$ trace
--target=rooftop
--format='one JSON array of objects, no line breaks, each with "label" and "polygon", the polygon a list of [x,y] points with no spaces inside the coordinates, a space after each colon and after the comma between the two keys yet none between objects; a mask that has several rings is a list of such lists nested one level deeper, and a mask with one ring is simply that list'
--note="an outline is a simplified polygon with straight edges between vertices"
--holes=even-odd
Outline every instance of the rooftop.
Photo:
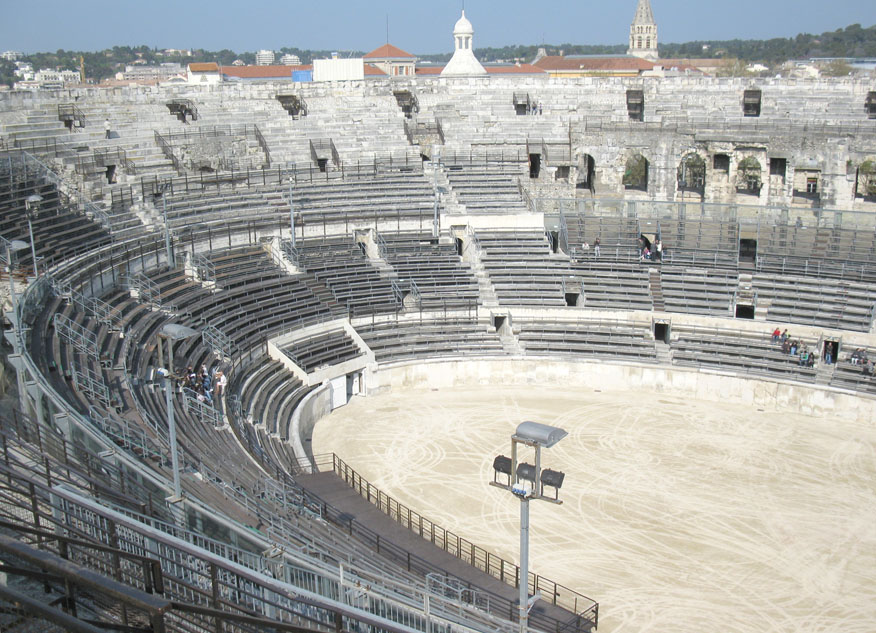
[{"label": "rooftop", "polygon": [[567,57],[555,56],[546,56],[536,61],[533,65],[545,71],[572,70],[609,71],[641,71],[652,70],[657,64],[644,59],[632,56],[571,56]]},{"label": "rooftop", "polygon": [[188,67],[191,72],[218,72],[219,68],[218,64],[214,62],[209,62],[205,63],[191,63]]},{"label": "rooftop", "polygon": [[244,79],[251,79],[290,78],[293,71],[308,70],[312,70],[312,65],[300,65],[296,66],[284,65],[271,65],[255,66],[252,65],[248,66],[222,66],[221,70],[223,75]]},{"label": "rooftop", "polygon": [[370,52],[363,57],[366,59],[396,59],[400,58],[409,59],[415,59],[415,56],[399,48],[387,43]]}]

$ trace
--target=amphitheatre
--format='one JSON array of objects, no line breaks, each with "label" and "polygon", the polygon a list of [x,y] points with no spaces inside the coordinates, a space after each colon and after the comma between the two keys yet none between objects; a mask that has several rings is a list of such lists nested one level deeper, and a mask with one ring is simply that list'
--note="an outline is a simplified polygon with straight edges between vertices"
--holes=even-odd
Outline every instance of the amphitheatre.
[{"label": "amphitheatre", "polygon": [[[517,503],[490,485],[493,456],[506,451],[516,424],[530,419],[563,427],[570,437],[546,453],[545,462],[567,472],[562,505],[534,508],[531,630],[546,633],[604,631],[872,631],[876,622],[875,381],[849,360],[855,349],[876,357],[876,84],[871,80],[719,79],[704,77],[570,79],[438,76],[330,83],[255,83],[0,93],[0,219],[7,312],[6,342],[21,406],[3,414],[0,500],[4,567],[29,568],[66,610],[39,603],[10,580],[0,590],[3,599],[66,630],[97,630],[93,622],[122,622],[139,631],[517,631]],[[213,403],[161,376],[188,367],[222,368],[228,385]],[[816,358],[808,367],[770,338],[778,327]],[[663,258],[642,259],[641,247],[660,241]],[[536,116],[518,104],[541,103]]]}]

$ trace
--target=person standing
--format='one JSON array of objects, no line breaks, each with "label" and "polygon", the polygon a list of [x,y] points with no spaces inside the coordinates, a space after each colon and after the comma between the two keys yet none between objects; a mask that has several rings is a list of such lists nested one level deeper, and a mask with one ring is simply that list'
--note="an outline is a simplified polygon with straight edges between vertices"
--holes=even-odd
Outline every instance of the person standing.
[{"label": "person standing", "polygon": [[104,124],[105,130],[105,139],[110,139],[111,137],[111,126],[109,118],[107,117]]},{"label": "person standing", "polygon": [[598,236],[595,240],[593,247],[594,255],[597,259],[600,255],[600,239]]}]

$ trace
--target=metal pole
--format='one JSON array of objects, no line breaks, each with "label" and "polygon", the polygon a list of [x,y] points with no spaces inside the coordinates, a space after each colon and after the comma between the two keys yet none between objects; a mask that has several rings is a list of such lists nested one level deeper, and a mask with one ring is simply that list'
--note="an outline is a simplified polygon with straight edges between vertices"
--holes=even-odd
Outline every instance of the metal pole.
[{"label": "metal pole", "polygon": [[[20,327],[17,296],[15,292],[13,274],[12,257],[12,253],[9,251],[10,264],[8,267],[9,281],[13,315],[13,325],[14,353],[20,356],[23,352]],[[16,370],[17,384],[22,411],[27,412],[27,404],[23,372],[21,368],[21,363],[19,360]]]},{"label": "metal pole", "polygon": [[182,497],[178,456],[177,439],[173,401],[172,362],[173,355],[172,350],[172,340],[168,337],[167,341],[168,351],[168,355],[170,360],[168,372],[165,378],[165,386],[168,428],[173,478],[173,486],[174,496],[172,501],[179,501]]},{"label": "metal pole", "polygon": [[438,218],[439,206],[439,196],[437,180],[438,180],[438,175],[437,171],[441,163],[434,163],[433,176],[434,180],[433,184],[434,190],[434,204],[433,227],[433,237],[437,238],[439,235],[439,222]]},{"label": "metal pole", "polygon": [[293,248],[297,248],[296,244],[295,223],[294,216],[293,193],[293,181],[290,177],[289,189],[290,203],[290,217],[291,237],[291,241]]},{"label": "metal pole", "polygon": [[29,236],[32,254],[33,263],[34,269],[34,276],[38,278],[39,274],[35,247],[35,243],[33,234],[32,225],[31,215],[32,211],[27,212],[27,220],[29,232]]},{"label": "metal pole", "polygon": [[527,633],[528,621],[528,558],[529,536],[529,499],[527,495],[521,498],[520,523],[520,559],[519,600],[519,629],[520,633]]},{"label": "metal pole", "polygon": [[166,255],[169,267],[175,268],[175,263],[171,246],[171,241],[167,213],[167,205],[166,198],[167,192],[165,191],[162,196],[163,206],[163,217],[165,228],[165,241]]}]

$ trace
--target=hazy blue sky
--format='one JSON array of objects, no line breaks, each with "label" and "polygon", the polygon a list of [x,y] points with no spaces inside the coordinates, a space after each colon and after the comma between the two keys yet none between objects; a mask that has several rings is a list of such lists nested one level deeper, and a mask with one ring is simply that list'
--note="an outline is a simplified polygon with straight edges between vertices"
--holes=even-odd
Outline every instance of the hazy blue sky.
[{"label": "hazy blue sky", "polygon": [[[208,3],[195,0],[0,0],[0,50],[43,51],[66,50],[98,50],[116,45],[147,45],[162,48],[229,48],[240,52],[294,46],[304,49],[370,50],[384,43],[388,14],[391,43],[418,55],[452,50],[451,31],[461,9],[462,1],[384,0],[214,0]],[[819,33],[857,23],[867,27],[876,23],[876,0],[755,0],[651,0],[662,42],[681,42],[700,39],[757,39],[792,36],[802,32]],[[466,13],[475,26],[475,47],[538,43],[624,44],[637,0],[466,0]]]}]

